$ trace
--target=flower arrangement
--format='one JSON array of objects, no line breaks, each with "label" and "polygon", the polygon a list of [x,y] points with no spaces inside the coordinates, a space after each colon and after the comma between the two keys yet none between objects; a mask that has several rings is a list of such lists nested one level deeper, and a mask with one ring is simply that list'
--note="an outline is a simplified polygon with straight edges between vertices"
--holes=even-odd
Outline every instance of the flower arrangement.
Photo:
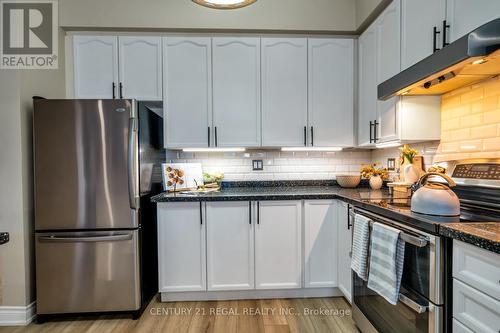
[{"label": "flower arrangement", "polygon": [[413,160],[416,155],[418,155],[418,151],[405,144],[403,147],[399,148],[400,151],[403,158],[403,161],[401,162],[404,162],[404,159],[409,160],[407,161],[411,164],[413,164]]},{"label": "flower arrangement", "polygon": [[390,177],[389,176],[387,168],[384,168],[379,166],[380,164],[376,162],[376,163],[371,164],[367,165],[362,165],[361,170],[361,176],[366,179],[368,179],[372,177],[373,176],[380,176],[382,180],[386,180]]}]

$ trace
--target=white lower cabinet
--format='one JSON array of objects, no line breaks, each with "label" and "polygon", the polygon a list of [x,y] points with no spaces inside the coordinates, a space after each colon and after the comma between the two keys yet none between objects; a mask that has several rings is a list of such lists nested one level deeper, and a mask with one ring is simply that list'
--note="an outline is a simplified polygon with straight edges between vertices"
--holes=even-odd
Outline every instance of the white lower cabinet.
[{"label": "white lower cabinet", "polygon": [[453,304],[454,332],[487,332],[496,333],[500,331],[500,255],[461,241],[453,240]]},{"label": "white lower cabinet", "polygon": [[337,275],[337,202],[334,200],[312,200],[304,202],[304,260],[305,288],[322,287],[336,287],[338,282]]},{"label": "white lower cabinet", "polygon": [[257,202],[257,224],[255,227],[255,275],[256,289],[276,289],[301,288],[302,275],[301,272],[301,227],[302,205],[301,201],[265,201],[263,202]]},{"label": "white lower cabinet", "polygon": [[206,291],[206,250],[205,223],[202,208],[202,203],[198,202],[181,202],[177,203],[158,203],[158,233],[159,289],[160,292],[200,291]]},{"label": "white lower cabinet", "polygon": [[348,204],[342,201],[337,201],[337,225],[338,229],[337,238],[337,248],[338,280],[338,287],[348,301],[352,303],[352,281],[351,260],[352,226],[349,219]]},{"label": "white lower cabinet", "polygon": [[286,200],[272,201],[176,202],[158,203],[158,237],[159,289],[163,300],[191,300],[259,297],[279,297],[339,296],[341,291],[350,301],[351,290],[349,253],[351,236],[347,224],[347,204],[337,200]]},{"label": "white lower cabinet", "polygon": [[254,288],[254,242],[253,223],[250,210],[252,203],[244,201],[237,201],[235,202],[206,202],[207,239],[207,278],[208,290],[246,290]]}]

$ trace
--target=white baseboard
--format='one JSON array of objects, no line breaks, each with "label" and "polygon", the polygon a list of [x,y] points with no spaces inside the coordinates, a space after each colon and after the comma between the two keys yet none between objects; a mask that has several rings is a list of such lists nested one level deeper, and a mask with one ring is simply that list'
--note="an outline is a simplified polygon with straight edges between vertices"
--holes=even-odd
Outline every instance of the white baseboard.
[{"label": "white baseboard", "polygon": [[26,306],[0,306],[0,326],[25,326],[32,322],[36,316],[36,302],[32,302],[32,303]]},{"label": "white baseboard", "polygon": [[325,287],[323,288],[310,288],[290,289],[268,290],[253,290],[231,291],[209,291],[187,292],[161,292],[161,302],[180,301],[202,301],[225,300],[252,299],[294,298],[307,298],[330,297],[342,296],[341,291],[335,287]]}]

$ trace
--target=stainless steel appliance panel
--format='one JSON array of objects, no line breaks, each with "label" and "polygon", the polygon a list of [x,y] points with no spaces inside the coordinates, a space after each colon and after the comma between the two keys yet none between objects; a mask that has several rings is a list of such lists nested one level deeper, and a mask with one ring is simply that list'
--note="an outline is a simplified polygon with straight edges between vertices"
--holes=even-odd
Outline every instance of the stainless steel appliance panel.
[{"label": "stainless steel appliance panel", "polygon": [[37,310],[38,314],[70,313],[138,310],[141,304],[139,266],[139,230],[128,231],[57,233],[36,233]]},{"label": "stainless steel appliance panel", "polygon": [[36,230],[137,228],[137,220],[135,211],[131,210],[138,195],[137,162],[137,152],[131,151],[137,148],[137,131],[133,132],[134,124],[132,101],[127,100],[35,100],[34,123],[35,199],[35,216]]}]

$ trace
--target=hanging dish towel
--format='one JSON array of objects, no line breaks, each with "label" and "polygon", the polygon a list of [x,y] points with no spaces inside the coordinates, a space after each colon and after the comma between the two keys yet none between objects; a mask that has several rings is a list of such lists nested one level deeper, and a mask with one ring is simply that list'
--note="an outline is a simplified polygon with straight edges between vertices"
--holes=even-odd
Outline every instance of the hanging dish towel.
[{"label": "hanging dish towel", "polygon": [[367,267],[370,227],[371,220],[363,215],[356,214],[354,219],[352,248],[351,269],[362,279],[366,281],[368,277],[368,271]]},{"label": "hanging dish towel", "polygon": [[401,239],[399,230],[383,224],[378,223],[374,223],[371,238],[370,261],[369,259],[370,268],[368,282],[368,287],[383,297],[391,304],[396,305],[398,300],[404,261],[405,242]]}]

